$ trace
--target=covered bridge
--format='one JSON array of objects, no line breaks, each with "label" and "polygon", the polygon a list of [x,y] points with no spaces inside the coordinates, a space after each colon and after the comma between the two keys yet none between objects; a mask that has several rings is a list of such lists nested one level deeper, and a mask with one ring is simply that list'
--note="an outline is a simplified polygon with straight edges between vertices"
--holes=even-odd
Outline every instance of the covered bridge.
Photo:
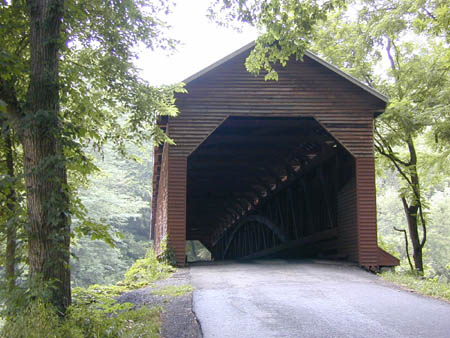
[{"label": "covered bridge", "polygon": [[174,251],[177,264],[184,265],[186,240],[199,240],[210,250],[214,259],[251,258],[267,255],[317,255],[350,260],[368,268],[397,265],[397,259],[379,248],[377,244],[376,203],[373,142],[373,119],[384,111],[387,101],[386,97],[307,51],[302,62],[291,59],[285,67],[278,67],[279,81],[265,81],[263,75],[255,76],[245,70],[245,60],[253,47],[253,42],[189,78],[185,82],[188,93],[177,95],[177,105],[180,111],[179,116],[161,119],[159,123],[176,143],[155,148],[154,163],[152,214],[152,232],[157,252],[161,250],[161,243],[165,238]]}]

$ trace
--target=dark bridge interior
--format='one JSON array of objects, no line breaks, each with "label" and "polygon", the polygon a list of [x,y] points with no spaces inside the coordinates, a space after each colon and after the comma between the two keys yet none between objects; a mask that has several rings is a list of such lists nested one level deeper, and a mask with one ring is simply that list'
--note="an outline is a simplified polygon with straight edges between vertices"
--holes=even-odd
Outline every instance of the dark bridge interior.
[{"label": "dark bridge interior", "polygon": [[355,202],[346,192],[355,190],[346,187],[354,183],[355,171],[354,159],[314,118],[252,117],[229,117],[188,157],[187,169],[187,239],[201,241],[211,252],[215,259],[246,258],[277,254],[338,256],[340,248],[355,240],[351,235],[346,237],[346,228],[353,227]]}]

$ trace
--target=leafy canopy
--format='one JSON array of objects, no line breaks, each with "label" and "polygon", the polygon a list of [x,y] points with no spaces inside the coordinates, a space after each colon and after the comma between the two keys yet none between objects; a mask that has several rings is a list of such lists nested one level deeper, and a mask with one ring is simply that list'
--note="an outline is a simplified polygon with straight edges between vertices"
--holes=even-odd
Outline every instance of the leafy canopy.
[{"label": "leafy canopy", "polygon": [[255,46],[246,62],[247,71],[257,74],[261,71],[265,73],[266,80],[278,80],[278,75],[272,66],[279,62],[283,67],[293,54],[297,59],[301,59],[307,47],[311,42],[315,25],[325,19],[328,12],[344,5],[345,1],[341,0],[331,0],[327,1],[309,0],[304,1],[292,0],[215,0],[209,11],[211,17],[221,24],[228,25],[247,23],[257,28],[260,33]]}]

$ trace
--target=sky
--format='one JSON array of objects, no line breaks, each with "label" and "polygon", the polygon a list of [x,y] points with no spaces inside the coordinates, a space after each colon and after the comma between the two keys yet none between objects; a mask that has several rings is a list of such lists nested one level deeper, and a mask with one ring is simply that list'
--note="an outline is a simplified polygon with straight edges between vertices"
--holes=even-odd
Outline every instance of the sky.
[{"label": "sky", "polygon": [[241,33],[229,28],[220,27],[206,17],[208,5],[213,1],[209,0],[177,0],[177,5],[171,14],[167,17],[167,21],[172,28],[170,32],[170,37],[182,41],[173,55],[167,55],[167,51],[158,51],[142,50],[136,64],[142,71],[141,76],[153,85],[172,84],[183,80],[194,74],[252,41],[256,38],[256,31],[250,27],[244,27]]}]

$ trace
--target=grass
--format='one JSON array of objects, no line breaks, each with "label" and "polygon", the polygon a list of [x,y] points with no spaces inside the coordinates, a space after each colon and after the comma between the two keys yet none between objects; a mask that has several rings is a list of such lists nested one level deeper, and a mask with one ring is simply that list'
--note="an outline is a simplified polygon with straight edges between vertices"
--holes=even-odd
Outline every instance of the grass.
[{"label": "grass", "polygon": [[380,274],[383,279],[403,287],[417,292],[423,295],[429,296],[445,300],[450,302],[450,283],[445,283],[439,282],[435,279],[424,278],[414,275],[410,273],[403,273],[387,271]]},{"label": "grass", "polygon": [[174,285],[170,285],[154,291],[152,291],[153,294],[163,296],[169,296],[176,297],[184,295],[184,294],[192,292],[194,289],[191,285],[185,284],[187,285],[178,285],[180,286]]}]

